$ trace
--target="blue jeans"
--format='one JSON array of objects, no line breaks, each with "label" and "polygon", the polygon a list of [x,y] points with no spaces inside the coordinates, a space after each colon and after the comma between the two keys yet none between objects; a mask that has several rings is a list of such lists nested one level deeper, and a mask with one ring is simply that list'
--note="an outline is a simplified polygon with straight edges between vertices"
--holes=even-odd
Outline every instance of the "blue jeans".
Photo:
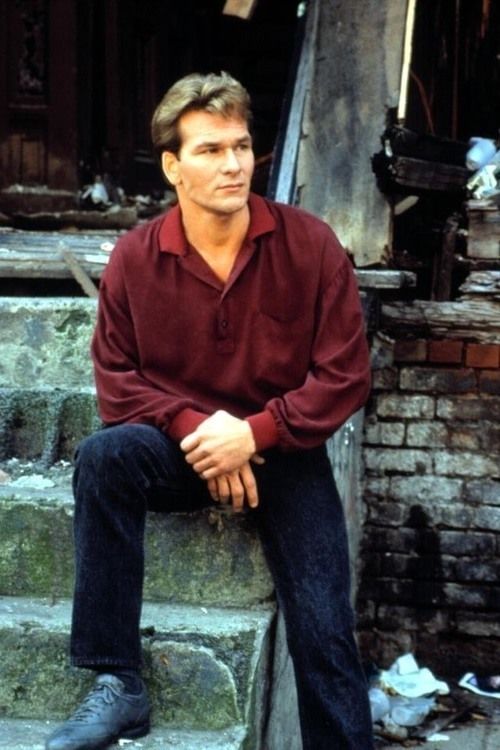
[{"label": "blue jeans", "polygon": [[[288,644],[296,676],[302,737],[304,750],[372,750],[372,729],[365,681],[353,635],[353,617],[349,596],[349,568],[345,520],[326,452],[323,448],[285,454],[277,450],[266,451],[266,464],[254,467],[260,498],[259,509],[252,510],[285,620]],[[189,511],[212,504],[205,485],[188,466],[178,446],[155,427],[144,425],[124,425],[105,429],[82,441],[77,452],[74,478],[76,577],[71,645],[72,664],[89,668],[118,667],[139,668],[141,660],[139,627],[144,563],[143,539],[146,511]]]}]

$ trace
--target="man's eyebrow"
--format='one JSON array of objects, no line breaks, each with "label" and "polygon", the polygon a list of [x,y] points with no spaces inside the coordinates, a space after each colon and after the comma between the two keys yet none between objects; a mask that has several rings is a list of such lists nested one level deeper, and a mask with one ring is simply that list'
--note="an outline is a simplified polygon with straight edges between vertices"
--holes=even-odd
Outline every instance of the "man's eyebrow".
[{"label": "man's eyebrow", "polygon": [[[219,147],[225,143],[225,138],[220,140],[207,140],[201,141],[196,144],[195,148]],[[252,142],[252,138],[250,135],[246,135],[235,139],[234,143],[239,144],[244,144]]]}]

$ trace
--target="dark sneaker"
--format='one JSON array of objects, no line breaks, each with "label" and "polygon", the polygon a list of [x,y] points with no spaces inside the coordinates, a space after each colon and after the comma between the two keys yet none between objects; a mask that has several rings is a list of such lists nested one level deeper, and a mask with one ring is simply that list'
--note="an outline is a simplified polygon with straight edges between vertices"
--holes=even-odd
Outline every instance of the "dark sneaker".
[{"label": "dark sneaker", "polygon": [[46,740],[46,750],[97,750],[105,748],[121,738],[132,739],[146,735],[149,731],[150,705],[144,684],[140,694],[136,695],[126,693],[124,683],[112,674],[100,674],[97,679],[93,688],[70,718]]}]

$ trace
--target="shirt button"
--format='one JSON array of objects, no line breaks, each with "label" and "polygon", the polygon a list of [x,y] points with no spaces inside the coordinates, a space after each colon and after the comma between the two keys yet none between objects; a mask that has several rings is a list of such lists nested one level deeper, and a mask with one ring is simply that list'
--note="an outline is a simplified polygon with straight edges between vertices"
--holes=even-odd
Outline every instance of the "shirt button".
[{"label": "shirt button", "polygon": [[224,319],[224,320],[221,321],[221,324],[222,328],[227,328],[228,324],[228,321]]}]

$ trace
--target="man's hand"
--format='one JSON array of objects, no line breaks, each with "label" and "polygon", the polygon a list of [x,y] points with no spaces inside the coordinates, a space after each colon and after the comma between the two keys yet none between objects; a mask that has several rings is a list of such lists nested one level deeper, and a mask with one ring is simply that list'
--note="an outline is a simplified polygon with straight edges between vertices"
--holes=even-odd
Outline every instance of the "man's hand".
[{"label": "man's hand", "polygon": [[240,513],[244,508],[245,499],[251,509],[257,507],[259,503],[258,491],[256,481],[250,463],[246,462],[240,469],[211,479],[207,483],[210,494],[213,500],[223,504],[232,503],[233,510]]},{"label": "man's hand", "polygon": [[249,423],[244,420],[237,418],[221,410],[216,412],[199,425],[197,429],[182,440],[180,446],[186,455],[186,460],[203,479],[208,480],[224,476],[232,476],[234,472],[238,473],[251,459],[258,463],[264,461],[255,454],[256,449],[254,437]]}]

